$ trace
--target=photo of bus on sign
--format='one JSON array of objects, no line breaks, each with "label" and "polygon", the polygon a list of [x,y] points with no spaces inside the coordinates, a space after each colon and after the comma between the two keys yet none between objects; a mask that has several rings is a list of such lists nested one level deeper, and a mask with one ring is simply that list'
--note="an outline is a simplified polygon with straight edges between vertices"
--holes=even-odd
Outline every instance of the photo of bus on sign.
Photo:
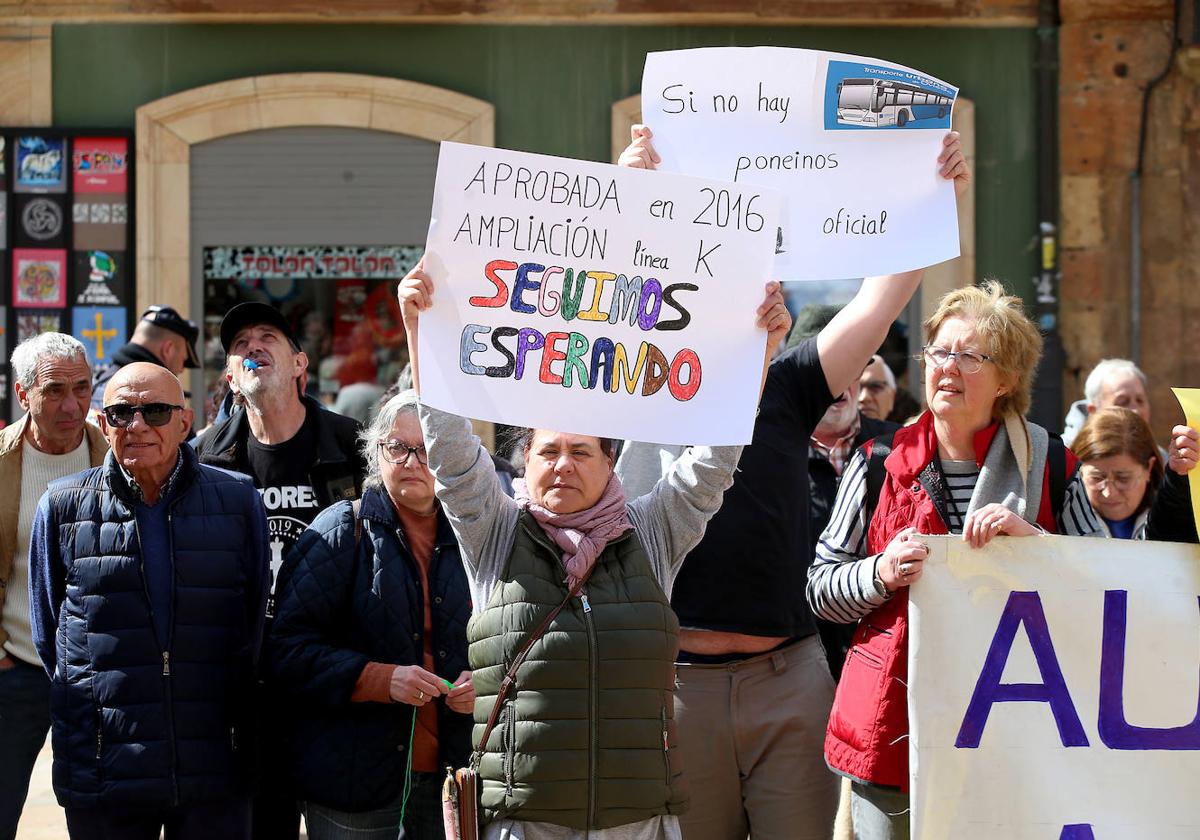
[{"label": "photo of bus on sign", "polygon": [[958,90],[936,79],[900,68],[869,65],[853,62],[829,61],[827,71],[824,109],[825,130],[891,129],[946,129],[950,127],[952,109]]}]

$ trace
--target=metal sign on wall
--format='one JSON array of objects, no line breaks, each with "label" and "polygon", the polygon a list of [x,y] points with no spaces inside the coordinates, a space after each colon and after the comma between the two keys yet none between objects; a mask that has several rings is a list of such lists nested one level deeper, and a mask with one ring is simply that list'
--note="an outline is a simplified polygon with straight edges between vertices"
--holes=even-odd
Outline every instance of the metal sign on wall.
[{"label": "metal sign on wall", "polygon": [[[19,341],[47,331],[69,331],[84,344],[93,368],[108,364],[114,351],[126,342],[135,299],[133,276],[133,133],[119,130],[59,130],[47,128],[0,128],[0,293],[0,362],[7,362]],[[0,425],[21,415],[7,370],[0,370]]]},{"label": "metal sign on wall", "polygon": [[329,279],[394,279],[402,277],[415,265],[423,250],[422,246],[325,246],[212,246],[203,248],[203,270],[205,279],[239,281]]}]

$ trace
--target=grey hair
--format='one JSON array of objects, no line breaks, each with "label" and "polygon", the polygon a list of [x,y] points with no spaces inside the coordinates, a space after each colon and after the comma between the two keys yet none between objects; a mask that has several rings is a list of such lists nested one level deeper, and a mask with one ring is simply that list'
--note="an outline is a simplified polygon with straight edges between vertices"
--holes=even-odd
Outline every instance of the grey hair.
[{"label": "grey hair", "polygon": [[1134,362],[1124,359],[1104,359],[1097,364],[1088,375],[1085,384],[1085,398],[1089,404],[1097,407],[1105,381],[1114,374],[1134,374],[1140,379],[1144,390],[1148,391],[1148,383],[1146,375]]},{"label": "grey hair", "polygon": [[379,408],[374,417],[363,429],[359,436],[360,449],[367,466],[367,474],[364,481],[364,486],[382,486],[382,478],[379,463],[378,445],[388,437],[397,418],[405,414],[417,415],[419,399],[415,391],[410,389],[401,392],[390,398]]},{"label": "grey hair", "polygon": [[869,365],[878,362],[884,371],[884,377],[890,389],[894,391],[897,390],[897,382],[894,372],[880,354],[874,354],[871,358]]},{"label": "grey hair", "polygon": [[28,391],[36,384],[37,366],[39,361],[44,358],[54,358],[68,360],[73,360],[77,357],[82,357],[86,365],[88,361],[84,345],[73,336],[57,332],[44,332],[23,341],[14,349],[11,358],[11,366],[15,381]]}]

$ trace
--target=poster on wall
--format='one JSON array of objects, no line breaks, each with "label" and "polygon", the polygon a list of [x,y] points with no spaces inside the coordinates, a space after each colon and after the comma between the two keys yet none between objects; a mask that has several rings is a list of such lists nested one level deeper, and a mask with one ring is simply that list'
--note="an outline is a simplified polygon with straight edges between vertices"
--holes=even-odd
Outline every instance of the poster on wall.
[{"label": "poster on wall", "polygon": [[75,193],[127,193],[128,152],[129,144],[125,137],[78,137],[73,140],[72,165],[72,183]]},{"label": "poster on wall", "polygon": [[16,314],[16,334],[14,341],[9,343],[14,347],[22,341],[45,332],[56,332],[62,330],[62,311],[23,311]]},{"label": "poster on wall", "polygon": [[66,138],[22,135],[16,139],[14,171],[14,193],[61,193],[66,191]]},{"label": "poster on wall", "polygon": [[710,47],[648,53],[642,83],[642,115],[662,159],[659,169],[780,190],[786,199],[783,219],[776,232],[776,275],[783,280],[833,280],[895,273],[932,265],[959,256],[959,241],[954,185],[939,176],[937,160],[949,127],[958,88],[917,70],[875,59],[820,51],[771,47]]},{"label": "poster on wall", "polygon": [[129,287],[125,253],[115,251],[91,250],[73,252],[74,263],[70,288],[70,296],[73,304],[79,306],[122,306],[132,302]]},{"label": "poster on wall", "polygon": [[51,248],[66,247],[66,214],[63,196],[53,195],[25,195],[19,194],[14,197],[13,213],[15,224],[14,246],[30,248]]},{"label": "poster on wall", "polygon": [[12,279],[12,306],[19,308],[61,307],[67,305],[65,252],[60,250],[26,249],[14,249],[12,262],[13,266]]},{"label": "poster on wall", "polygon": [[127,246],[128,203],[126,193],[86,193],[75,196],[72,209],[73,227],[73,246],[75,250],[99,249],[104,250],[124,250]]},{"label": "poster on wall", "polygon": [[74,307],[72,315],[72,334],[81,341],[86,349],[89,361],[93,368],[103,367],[111,363],[113,353],[123,345],[127,339],[126,330],[126,308],[118,307]]},{"label": "poster on wall", "polygon": [[7,330],[7,306],[0,306],[0,365],[8,364],[9,355],[8,351]]},{"label": "poster on wall", "polygon": [[8,193],[0,190],[0,250],[6,249],[8,245],[7,238],[7,217]]}]

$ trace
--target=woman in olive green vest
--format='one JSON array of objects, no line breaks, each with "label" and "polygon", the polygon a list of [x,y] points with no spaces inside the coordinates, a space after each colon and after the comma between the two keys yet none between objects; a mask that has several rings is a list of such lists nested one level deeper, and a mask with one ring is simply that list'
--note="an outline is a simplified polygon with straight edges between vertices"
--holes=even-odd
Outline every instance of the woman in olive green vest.
[{"label": "woman in olive green vest", "polygon": [[[518,671],[480,758],[484,840],[570,840],[680,840],[677,814],[687,805],[675,743],[673,696],[678,624],[669,602],[672,583],[688,551],[697,544],[729,485],[742,447],[694,447],[684,453],[648,494],[628,503],[614,469],[612,440],[536,428],[524,438],[526,478],[515,482],[516,499],[504,495],[489,456],[463,418],[422,405],[420,417],[437,492],[459,542],[472,593],[473,615],[467,632],[476,693],[474,740],[481,739],[504,675],[525,640],[567,596],[574,582],[587,579],[578,596],[554,619]],[[419,265],[401,283],[399,292],[416,386],[419,392],[417,341],[419,313],[431,304],[434,285]],[[771,283],[758,313],[758,326],[768,331],[765,366],[791,324],[777,283]]]}]

